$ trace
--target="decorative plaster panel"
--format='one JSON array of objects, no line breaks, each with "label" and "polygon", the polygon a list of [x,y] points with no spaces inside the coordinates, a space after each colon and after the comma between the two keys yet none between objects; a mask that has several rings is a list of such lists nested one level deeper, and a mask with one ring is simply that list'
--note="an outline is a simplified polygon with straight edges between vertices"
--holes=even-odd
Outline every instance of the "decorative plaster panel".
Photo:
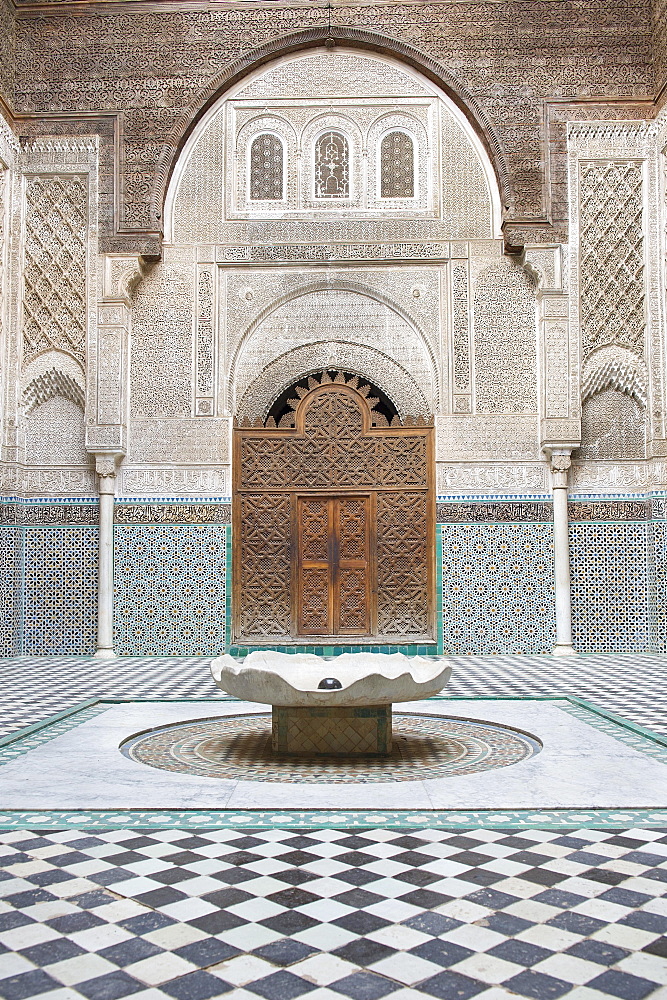
[{"label": "decorative plaster panel", "polygon": [[[185,254],[181,262],[177,262],[172,255],[171,261],[156,265],[140,284],[135,294],[133,309],[132,348],[130,387],[131,414],[137,418],[151,418],[189,416],[192,409],[193,363],[194,276],[192,265]],[[161,427],[155,423],[155,434],[159,436]]]},{"label": "decorative plaster panel", "polygon": [[[376,350],[380,349],[401,367],[409,371],[431,408],[437,398],[437,384],[433,361],[423,339],[404,317],[371,295],[345,289],[332,288],[313,291],[292,299],[270,312],[243,342],[235,368],[233,388],[239,400],[269,364],[292,349],[305,343],[334,341],[359,345]],[[391,382],[393,365],[388,365],[384,378],[380,372],[380,381]],[[295,371],[293,377],[298,378],[303,372]]]},{"label": "decorative plaster panel", "polygon": [[157,422],[153,420],[132,420],[130,428],[128,455],[126,461],[128,465],[160,463],[177,465],[181,463],[214,466],[227,463],[229,459],[229,419],[218,419],[174,419],[162,418]]},{"label": "decorative plaster panel", "polygon": [[408,415],[430,417],[432,409],[423,392],[410,373],[385,354],[373,348],[348,342],[326,340],[297,347],[273,361],[254,380],[248,388],[237,406],[238,419],[247,419],[253,422],[259,419],[263,422],[272,404],[294,381],[298,374],[306,375],[328,369],[350,371],[368,379],[384,391],[394,404],[401,419]]},{"label": "decorative plaster panel", "polygon": [[43,350],[53,348],[68,352],[81,363],[85,363],[87,325],[86,282],[88,207],[87,177],[80,175],[60,175],[54,176],[31,176],[26,179],[26,208],[25,227],[23,315],[24,361],[29,361]]},{"label": "decorative plaster panel", "polygon": [[26,461],[28,465],[41,466],[90,467],[90,460],[85,448],[85,428],[81,405],[61,395],[55,395],[36,406],[32,411],[26,421]]},{"label": "decorative plaster panel", "polygon": [[477,279],[474,294],[475,384],[475,406],[479,413],[537,413],[536,361],[536,309],[533,285],[523,269],[507,261],[500,261],[485,268]]}]

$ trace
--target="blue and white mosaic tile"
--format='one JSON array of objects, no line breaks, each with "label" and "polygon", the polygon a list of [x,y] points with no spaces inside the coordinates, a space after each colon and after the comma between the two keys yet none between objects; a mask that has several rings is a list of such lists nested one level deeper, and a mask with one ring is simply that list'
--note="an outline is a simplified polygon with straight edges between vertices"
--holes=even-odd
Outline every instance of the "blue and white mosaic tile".
[{"label": "blue and white mosaic tile", "polygon": [[0,529],[0,656],[7,657],[20,653],[21,633],[22,564],[22,543],[21,528],[13,525],[3,525]]},{"label": "blue and white mosaic tile", "polygon": [[541,653],[550,651],[555,640],[555,616],[553,570],[553,526],[548,523],[527,522],[518,524],[498,523],[451,524],[441,525],[443,558],[442,565],[442,596],[445,652],[460,654]]},{"label": "blue and white mosaic tile", "polygon": [[647,522],[570,523],[573,643],[579,652],[634,652],[649,651],[652,647],[652,616],[649,597],[649,587]]},{"label": "blue and white mosaic tile", "polygon": [[96,649],[96,621],[98,542],[98,529],[92,526],[60,527],[30,527],[24,528],[24,584],[22,638],[22,651],[29,655],[90,655]]},{"label": "blue and white mosaic tile", "polygon": [[193,656],[224,652],[226,627],[226,530],[224,525],[140,525],[115,526],[115,649],[119,655]]}]

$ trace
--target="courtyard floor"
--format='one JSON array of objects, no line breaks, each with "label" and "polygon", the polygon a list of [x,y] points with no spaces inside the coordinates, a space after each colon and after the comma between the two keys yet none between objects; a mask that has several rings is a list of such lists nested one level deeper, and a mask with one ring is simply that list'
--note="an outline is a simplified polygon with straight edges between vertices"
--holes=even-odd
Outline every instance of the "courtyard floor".
[{"label": "courtyard floor", "polygon": [[[495,1000],[512,997],[640,1000],[667,996],[667,828],[597,828],[584,822],[565,829],[437,828],[319,827],[295,829],[277,822],[260,829],[174,829],[152,824],[150,829],[45,829],[35,828],[0,831],[0,997],[11,1000],[40,996],[45,1000],[138,998],[285,1000],[306,995],[314,1000],[432,997]],[[656,733],[667,734],[667,656],[647,655],[588,655],[565,661],[545,657],[453,657],[454,673],[446,694],[453,698],[579,697]],[[146,699],[219,699],[204,658],[128,658],[116,661],[26,657],[0,661],[1,731],[9,734],[92,698]]]}]

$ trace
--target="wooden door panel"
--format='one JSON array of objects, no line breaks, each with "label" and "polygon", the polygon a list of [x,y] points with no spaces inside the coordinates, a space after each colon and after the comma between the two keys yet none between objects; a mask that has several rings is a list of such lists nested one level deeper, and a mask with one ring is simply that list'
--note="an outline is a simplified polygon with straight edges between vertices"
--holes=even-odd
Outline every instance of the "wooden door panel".
[{"label": "wooden door panel", "polygon": [[334,499],[334,544],[335,548],[334,571],[334,628],[337,635],[361,635],[370,634],[370,497],[341,497]]},{"label": "wooden door panel", "polygon": [[304,636],[366,635],[370,634],[370,497],[299,497],[297,501],[298,538],[297,543],[297,614],[298,634]]},{"label": "wooden door panel", "polygon": [[338,577],[338,588],[335,594],[335,616],[337,620],[337,626],[336,633],[342,635],[364,635],[370,632],[370,611],[368,597],[368,576],[367,567],[358,569],[340,569]]},{"label": "wooden door panel", "polygon": [[329,566],[322,567],[304,567],[301,571],[300,579],[301,585],[301,599],[299,603],[299,620],[300,632],[304,635],[328,635],[331,631],[331,589],[329,577]]},{"label": "wooden door panel", "polygon": [[[298,643],[301,637],[323,643],[338,635],[393,643],[432,641],[435,635],[435,551],[434,428],[393,421],[389,427],[377,426],[366,395],[354,380],[339,376],[329,383],[328,375],[314,381],[296,406],[292,427],[235,426],[233,468],[233,639],[244,644]],[[364,501],[368,503],[369,544],[362,529]],[[333,500],[347,501],[337,514]]]},{"label": "wooden door panel", "polygon": [[298,526],[298,589],[297,610],[298,632],[303,635],[329,635],[333,628],[333,601],[332,584],[333,572],[331,557],[332,511],[330,501],[326,498],[308,498],[298,498],[297,512]]}]

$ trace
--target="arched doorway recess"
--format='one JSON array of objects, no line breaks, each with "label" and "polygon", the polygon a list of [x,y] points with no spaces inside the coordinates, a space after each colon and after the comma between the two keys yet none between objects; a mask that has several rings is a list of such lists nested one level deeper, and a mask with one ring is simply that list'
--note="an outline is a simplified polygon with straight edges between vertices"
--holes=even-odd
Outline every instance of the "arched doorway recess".
[{"label": "arched doorway recess", "polygon": [[389,426],[377,426],[376,399],[367,399],[368,387],[359,386],[358,380],[325,373],[321,382],[311,377],[296,406],[293,427],[237,426],[234,431],[234,635],[236,643],[250,645],[345,643],[426,643],[434,640],[435,530],[433,427],[420,420],[393,418]]}]

